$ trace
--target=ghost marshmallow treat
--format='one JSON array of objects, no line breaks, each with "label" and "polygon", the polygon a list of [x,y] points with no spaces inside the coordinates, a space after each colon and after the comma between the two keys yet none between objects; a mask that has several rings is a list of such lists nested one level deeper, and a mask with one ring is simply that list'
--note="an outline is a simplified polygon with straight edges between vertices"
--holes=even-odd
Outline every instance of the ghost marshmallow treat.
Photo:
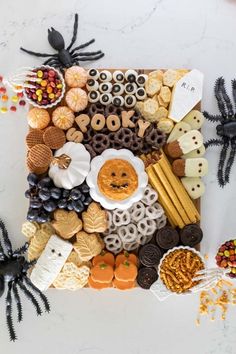
[{"label": "ghost marshmallow treat", "polygon": [[182,122],[177,123],[174,127],[169,136],[167,140],[167,144],[168,143],[172,142],[176,140],[186,133],[191,130],[191,126],[187,123],[180,121]]},{"label": "ghost marshmallow treat", "polygon": [[46,291],[57,277],[73,248],[72,244],[64,240],[55,235],[52,235],[49,240],[43,252],[39,258],[36,264],[31,273],[30,278],[31,282],[41,291]]},{"label": "ghost marshmallow treat", "polygon": [[202,177],[206,175],[208,171],[208,161],[204,158],[190,158],[188,159],[178,159],[173,162],[172,167],[174,174],[180,177]]},{"label": "ghost marshmallow treat", "polygon": [[204,122],[205,119],[203,113],[197,110],[192,110],[183,118],[182,122],[184,122],[190,125],[192,130],[193,129],[199,130],[202,126]]},{"label": "ghost marshmallow treat", "polygon": [[165,148],[167,155],[173,158],[178,158],[185,154],[186,154],[198,148],[203,145],[203,137],[201,133],[199,131],[195,130],[191,130],[176,140],[172,142],[167,144]]},{"label": "ghost marshmallow treat", "polygon": [[200,177],[184,177],[180,179],[182,183],[187,192],[192,199],[197,199],[201,197],[204,194],[205,190],[205,186]]},{"label": "ghost marshmallow treat", "polygon": [[205,146],[203,145],[199,147],[199,148],[192,151],[184,155],[183,154],[181,158],[185,159],[192,158],[199,158],[204,156],[206,151]]}]

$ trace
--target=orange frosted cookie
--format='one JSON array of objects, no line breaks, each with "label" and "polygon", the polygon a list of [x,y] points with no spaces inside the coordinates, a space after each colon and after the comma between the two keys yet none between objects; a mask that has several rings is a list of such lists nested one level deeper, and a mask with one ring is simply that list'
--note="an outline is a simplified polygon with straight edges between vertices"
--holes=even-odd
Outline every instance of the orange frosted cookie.
[{"label": "orange frosted cookie", "polygon": [[128,161],[120,159],[113,159],[105,162],[101,168],[99,172],[97,181],[99,189],[102,193],[104,195],[110,199],[115,200],[123,200],[131,196],[138,187],[138,177],[136,172],[134,168]]},{"label": "orange frosted cookie", "polygon": [[84,110],[87,106],[88,102],[88,98],[86,92],[80,88],[71,88],[67,93],[65,97],[66,102],[68,106],[72,111],[77,112]]},{"label": "orange frosted cookie", "polygon": [[88,280],[88,283],[89,287],[90,287],[97,290],[101,290],[105,288],[108,288],[112,287],[112,283],[102,283],[94,281],[91,276],[90,276]]},{"label": "orange frosted cookie", "polygon": [[110,252],[104,251],[102,251],[100,255],[95,256],[92,260],[93,267],[99,263],[103,263],[102,262],[107,264],[111,266],[112,267],[114,267],[115,261],[114,255]]},{"label": "orange frosted cookie", "polygon": [[72,88],[77,88],[77,87],[81,88],[81,87],[85,86],[85,85],[87,81],[87,72],[81,67],[77,66],[73,66],[69,68],[68,68],[65,73],[65,80],[67,85]]},{"label": "orange frosted cookie", "polygon": [[131,289],[135,287],[135,281],[120,281],[116,279],[114,279],[113,282],[112,281],[114,287],[120,290],[127,290]]},{"label": "orange frosted cookie", "polygon": [[120,281],[133,281],[136,279],[137,275],[137,266],[132,263],[128,261],[124,261],[126,262],[120,264],[115,270],[115,278]]},{"label": "orange frosted cookie", "polygon": [[47,127],[50,121],[50,116],[46,109],[41,108],[37,108],[35,107],[28,112],[27,117],[28,123],[31,128],[38,129],[43,129]]},{"label": "orange frosted cookie", "polygon": [[54,125],[59,128],[65,130],[71,128],[74,122],[75,118],[73,111],[69,108],[65,106],[60,106],[53,111],[52,116],[52,120]]},{"label": "orange frosted cookie", "polygon": [[103,262],[96,264],[91,270],[91,276],[93,281],[103,283],[111,283],[112,280],[114,275],[113,268],[109,265]]}]

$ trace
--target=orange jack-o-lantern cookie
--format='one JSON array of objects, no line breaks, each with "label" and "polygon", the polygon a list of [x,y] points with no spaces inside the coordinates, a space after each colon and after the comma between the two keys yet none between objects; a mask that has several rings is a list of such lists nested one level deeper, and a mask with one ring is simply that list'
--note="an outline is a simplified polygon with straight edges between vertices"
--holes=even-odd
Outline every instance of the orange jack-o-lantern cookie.
[{"label": "orange jack-o-lantern cookie", "polygon": [[121,159],[112,159],[105,162],[101,168],[98,175],[97,181],[100,192],[105,196],[110,199],[115,200],[123,200],[129,197],[134,193],[138,186],[138,177],[136,172],[134,168],[128,161]]},{"label": "orange jack-o-lantern cookie", "polygon": [[111,283],[112,280],[114,276],[114,272],[112,267],[110,265],[103,262],[101,262],[92,267],[91,270],[91,276],[93,281],[101,283]]},{"label": "orange jack-o-lantern cookie", "polygon": [[103,250],[101,253],[93,258],[92,261],[93,266],[97,265],[99,263],[105,263],[111,266],[112,267],[114,267],[115,261],[114,255],[110,252]]},{"label": "orange jack-o-lantern cookie", "polygon": [[88,283],[89,287],[97,290],[101,290],[103,289],[112,287],[112,283],[102,283],[94,281],[91,276],[90,276],[88,280]]}]

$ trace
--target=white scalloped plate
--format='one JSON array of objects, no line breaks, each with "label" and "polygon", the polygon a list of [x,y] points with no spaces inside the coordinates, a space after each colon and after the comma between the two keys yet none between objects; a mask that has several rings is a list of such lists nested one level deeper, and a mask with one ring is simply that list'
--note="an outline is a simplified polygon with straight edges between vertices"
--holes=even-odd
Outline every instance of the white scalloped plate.
[{"label": "white scalloped plate", "polygon": [[[134,156],[132,152],[126,149],[117,150],[113,149],[107,149],[100,155],[94,158],[91,162],[91,169],[87,177],[86,181],[90,188],[90,194],[93,199],[98,202],[106,209],[110,210],[118,208],[124,210],[129,208],[134,203],[142,199],[146,187],[148,183],[148,179],[143,162],[140,158]],[[113,200],[109,199],[102,194],[99,189],[97,182],[98,174],[101,168],[107,160],[116,159],[114,158],[126,160],[132,165],[136,172],[138,176],[138,186],[136,190],[130,197],[120,201]]]},{"label": "white scalloped plate", "polygon": [[[160,272],[161,266],[165,258],[171,253],[176,250],[185,249],[190,251],[194,253],[199,256],[199,257],[202,261],[205,268],[205,261],[203,257],[200,252],[199,253],[196,249],[186,246],[178,246],[180,247],[175,247],[167,251],[162,257],[158,266],[158,279],[155,283],[154,282],[150,288],[151,292],[161,301],[165,300],[168,297],[172,295],[180,296],[192,294],[193,293],[190,288],[190,290],[183,293],[176,293],[169,290],[163,282],[160,277]],[[200,289],[203,290],[205,289]]]}]

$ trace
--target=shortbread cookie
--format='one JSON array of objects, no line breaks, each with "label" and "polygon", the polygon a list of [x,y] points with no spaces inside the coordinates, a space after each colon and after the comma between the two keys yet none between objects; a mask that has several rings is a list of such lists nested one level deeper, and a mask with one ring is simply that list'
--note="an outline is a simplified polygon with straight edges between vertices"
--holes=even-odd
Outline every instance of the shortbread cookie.
[{"label": "shortbread cookie", "polygon": [[61,271],[53,283],[53,286],[58,289],[76,290],[84,287],[88,282],[88,280],[90,272],[90,268],[86,265],[76,266],[74,263],[66,262]]},{"label": "shortbread cookie", "polygon": [[36,264],[31,273],[30,278],[31,282],[41,291],[46,291],[54,281],[60,272],[70,253],[72,249],[72,244],[62,239],[55,235],[52,235],[49,240],[43,252],[39,258]]},{"label": "shortbread cookie", "polygon": [[171,99],[171,91],[169,87],[167,86],[162,86],[160,92],[160,94],[159,94],[161,98],[165,103],[169,103]]},{"label": "shortbread cookie", "polygon": [[147,95],[151,97],[160,92],[162,86],[162,82],[154,78],[148,78],[148,79],[145,84],[145,87]]},{"label": "shortbread cookie", "polygon": [[82,229],[82,222],[78,217],[77,213],[74,211],[69,211],[58,209],[54,212],[54,219],[52,222],[53,227],[60,236],[65,239],[69,239]]},{"label": "shortbread cookie", "polygon": [[167,140],[167,144],[168,143],[172,142],[176,140],[186,133],[191,130],[191,126],[187,123],[180,121],[182,122],[177,123],[174,127],[169,136]]},{"label": "shortbread cookie", "polygon": [[174,161],[172,165],[172,169],[175,174],[176,175],[180,177],[186,176],[187,177],[202,177],[206,175],[208,171],[208,161],[204,158],[190,158],[188,159],[178,159]]},{"label": "shortbread cookie", "polygon": [[[167,118],[160,118],[159,122],[157,124],[157,128],[164,132],[164,133],[169,134],[170,134],[174,127],[174,123],[171,119]],[[158,108],[160,109],[163,107]]]},{"label": "shortbread cookie", "polygon": [[167,144],[165,148],[168,155],[173,158],[177,158],[182,156],[182,155],[190,152],[198,148],[203,145],[203,137],[201,133],[199,131],[195,130],[191,130],[176,140],[172,142]]},{"label": "shortbread cookie", "polygon": [[166,71],[163,76],[163,84],[170,87],[173,87],[177,81],[178,81],[180,77],[179,73],[176,70],[170,69]]},{"label": "shortbread cookie", "polygon": [[73,245],[73,246],[75,250],[78,254],[80,259],[84,261],[88,261],[94,257],[95,256],[101,253],[103,247],[102,246],[98,237],[95,233],[93,234],[88,234],[84,231],[80,231],[76,236],[76,241]]},{"label": "shortbread cookie", "polygon": [[82,217],[84,225],[83,226],[84,230],[89,233],[100,232],[104,232],[106,231],[108,227],[106,211],[101,209],[100,205],[98,203],[92,202],[89,206],[87,210],[87,211],[82,213]]},{"label": "shortbread cookie", "polygon": [[200,177],[184,177],[180,179],[182,180],[181,181],[189,195],[192,199],[197,199],[201,197],[204,194],[205,190],[205,186]]},{"label": "shortbread cookie", "polygon": [[192,110],[184,117],[182,121],[188,123],[191,127],[191,129],[195,129],[197,130],[201,128],[205,120],[203,113],[197,110]]},{"label": "shortbread cookie", "polygon": [[199,158],[203,156],[204,156],[204,155],[206,151],[205,146],[203,145],[199,147],[199,148],[192,151],[191,152],[184,155],[183,154],[181,158],[185,159],[192,158]]},{"label": "shortbread cookie", "polygon": [[158,81],[162,82],[164,73],[162,70],[157,70],[153,71],[148,74],[148,78],[153,79],[160,80]]}]

